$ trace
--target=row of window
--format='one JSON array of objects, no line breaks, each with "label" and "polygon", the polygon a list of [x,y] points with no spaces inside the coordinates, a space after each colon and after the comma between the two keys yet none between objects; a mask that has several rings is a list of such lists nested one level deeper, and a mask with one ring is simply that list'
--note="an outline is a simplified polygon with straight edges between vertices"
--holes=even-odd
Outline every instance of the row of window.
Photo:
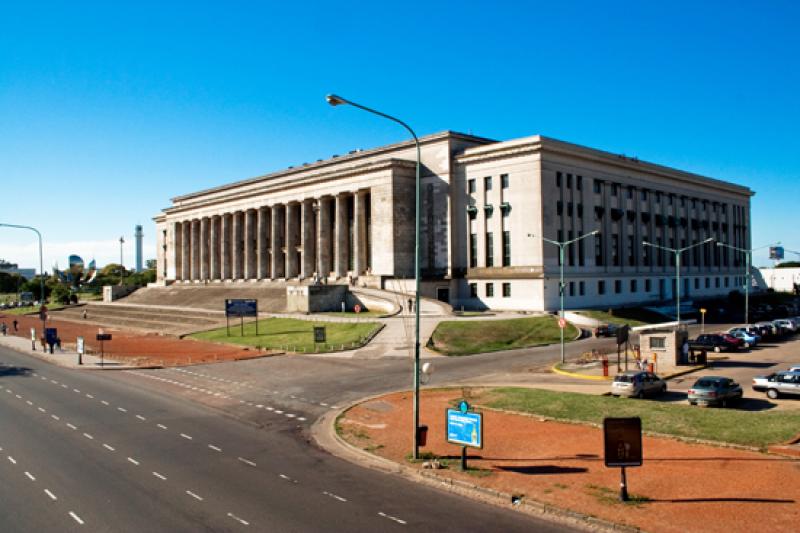
[{"label": "row of window", "polygon": [[[494,297],[494,283],[490,282],[485,283],[484,290],[484,296],[488,298]],[[502,292],[502,297],[506,298],[511,297],[511,283],[505,282],[501,284]],[[473,298],[478,298],[478,283],[469,283],[470,297]]]},{"label": "row of window", "polygon": [[[488,191],[492,190],[492,185],[493,177],[491,176],[483,177],[484,191]],[[509,178],[508,174],[500,174],[501,189],[509,189]],[[472,194],[476,192],[477,183],[475,178],[470,178],[472,179],[468,179],[468,193]]]},{"label": "row of window", "polygon": [[[505,267],[511,266],[510,231],[502,231],[502,245],[501,249],[502,257],[502,266]],[[485,237],[485,267],[494,267],[494,253],[493,232],[486,232]],[[470,268],[477,268],[478,244],[477,234],[471,233],[469,239],[469,262]]]}]

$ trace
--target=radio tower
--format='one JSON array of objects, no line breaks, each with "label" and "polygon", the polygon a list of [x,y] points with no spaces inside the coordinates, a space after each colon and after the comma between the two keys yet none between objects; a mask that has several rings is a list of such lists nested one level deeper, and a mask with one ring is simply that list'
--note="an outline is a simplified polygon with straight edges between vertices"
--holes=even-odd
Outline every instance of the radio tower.
[{"label": "radio tower", "polygon": [[143,271],[143,257],[142,259],[143,236],[142,225],[136,225],[135,228],[135,269],[137,273]]}]

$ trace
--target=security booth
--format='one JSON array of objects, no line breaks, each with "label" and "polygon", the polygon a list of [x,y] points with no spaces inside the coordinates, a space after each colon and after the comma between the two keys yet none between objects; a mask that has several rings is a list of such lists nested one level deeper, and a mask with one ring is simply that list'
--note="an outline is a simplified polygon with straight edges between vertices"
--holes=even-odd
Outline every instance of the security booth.
[{"label": "security booth", "polygon": [[647,368],[655,372],[667,373],[676,370],[678,366],[690,364],[688,354],[684,353],[684,344],[688,343],[688,325],[697,322],[694,320],[684,320],[657,324],[652,324],[631,328],[632,333],[639,333],[639,344],[640,356],[642,363],[648,365]]}]

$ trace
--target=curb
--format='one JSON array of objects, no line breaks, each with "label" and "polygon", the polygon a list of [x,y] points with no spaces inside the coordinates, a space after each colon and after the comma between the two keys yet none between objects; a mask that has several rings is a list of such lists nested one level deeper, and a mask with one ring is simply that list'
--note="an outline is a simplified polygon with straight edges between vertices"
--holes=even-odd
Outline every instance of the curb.
[{"label": "curb", "polygon": [[559,368],[557,363],[551,367],[551,371],[558,374],[579,379],[591,380],[596,381],[609,381],[612,379],[611,376],[598,376],[575,373],[566,371]]},{"label": "curb", "polygon": [[[516,499],[515,495],[480,486],[466,481],[439,476],[433,471],[422,470],[378,456],[357,447],[344,440],[336,431],[335,424],[342,415],[357,405],[393,393],[389,392],[360,399],[320,417],[311,428],[311,435],[317,446],[331,454],[353,463],[386,473],[398,474],[411,481],[420,482],[432,487],[442,489],[480,501],[493,504],[501,508],[519,511],[538,518],[544,518],[555,522],[593,531],[601,530],[606,531],[641,532],[639,528],[614,523],[575,511],[564,509],[534,500]],[[517,503],[511,502],[514,497]]]}]

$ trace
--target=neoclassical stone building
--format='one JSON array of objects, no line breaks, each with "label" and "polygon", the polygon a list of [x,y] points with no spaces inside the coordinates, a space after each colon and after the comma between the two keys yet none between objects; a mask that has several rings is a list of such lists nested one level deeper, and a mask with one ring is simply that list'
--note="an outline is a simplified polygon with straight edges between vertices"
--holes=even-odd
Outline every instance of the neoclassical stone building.
[{"label": "neoclassical stone building", "polygon": [[[424,293],[457,306],[508,309],[551,310],[558,306],[559,249],[540,238],[567,241],[596,230],[600,232],[565,249],[566,300],[569,308],[606,306],[672,299],[675,292],[673,254],[642,246],[643,240],[675,249],[709,238],[743,248],[750,247],[750,189],[741,186],[626,157],[538,136],[502,142],[448,131],[420,138],[422,163],[421,264]],[[158,278],[161,283],[289,282],[348,282],[403,291],[412,286],[414,261],[414,145],[412,141],[346,154],[172,199],[172,205],[155,217],[158,236]],[[710,244],[682,253],[682,297],[722,295],[742,285],[744,259],[729,249]]]}]

